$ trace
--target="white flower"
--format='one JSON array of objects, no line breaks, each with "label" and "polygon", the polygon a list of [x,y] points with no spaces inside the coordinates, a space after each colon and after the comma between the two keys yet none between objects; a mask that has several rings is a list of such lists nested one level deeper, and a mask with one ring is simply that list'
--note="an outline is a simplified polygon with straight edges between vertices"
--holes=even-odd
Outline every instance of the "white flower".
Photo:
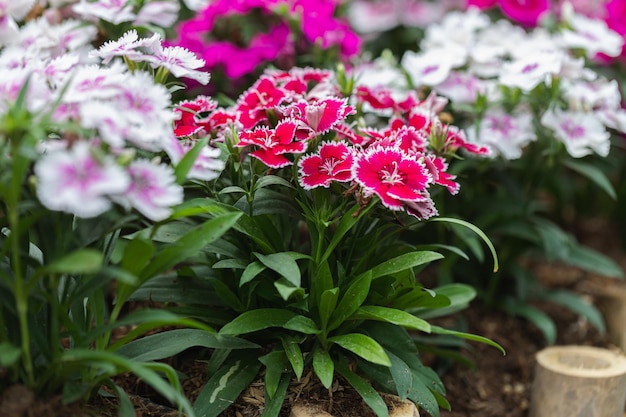
[{"label": "white flower", "polygon": [[155,164],[145,159],[139,159],[133,161],[128,168],[128,173],[130,177],[130,184],[128,188],[114,197],[115,201],[127,208],[134,208],[148,218],[154,221],[160,221],[166,219],[171,213],[171,207],[183,202],[183,190],[181,186],[177,184],[174,173],[171,167],[163,164]]},{"label": "white flower", "polygon": [[435,86],[441,83],[447,79],[451,70],[457,66],[462,65],[465,59],[464,53],[455,46],[450,44],[443,48],[429,49],[420,53],[410,51],[406,51],[400,63],[410,76],[415,86]]},{"label": "white flower", "polygon": [[598,53],[603,53],[608,56],[615,57],[620,55],[624,41],[620,35],[610,29],[604,21],[597,19],[592,19],[581,15],[573,14],[568,22],[572,29],[563,31],[560,36],[559,40],[566,48],[581,48],[585,50],[587,57],[592,58]]},{"label": "white flower", "polygon": [[124,83],[128,76],[126,73],[127,68],[121,63],[114,63],[107,67],[101,67],[94,65],[78,67],[73,74],[63,98],[63,102],[67,103],[78,102],[84,102],[96,99],[109,99],[118,95],[121,87]]},{"label": "white flower", "polygon": [[203,9],[207,6],[208,6],[211,1],[212,0],[183,0],[183,2],[187,8],[193,11],[197,11]]},{"label": "white flower", "polygon": [[510,87],[517,87],[525,92],[529,92],[538,85],[542,83],[549,84],[552,76],[558,74],[561,69],[561,58],[560,54],[552,53],[535,53],[508,63],[504,64],[499,78],[499,82],[504,85]]},{"label": "white flower", "polygon": [[126,57],[133,61],[141,61],[146,57],[145,53],[139,48],[151,47],[161,42],[161,36],[155,33],[151,38],[139,38],[136,30],[130,30],[124,34],[120,39],[108,41],[102,45],[99,49],[90,53],[90,56],[98,57],[102,59],[102,64],[107,64],[115,57],[119,56]]},{"label": "white flower", "polygon": [[35,0],[0,0],[0,45],[11,43],[19,32],[18,26],[16,22],[22,20],[35,3]]},{"label": "white flower", "polygon": [[452,71],[447,79],[442,83],[437,85],[435,89],[438,93],[449,98],[451,102],[456,104],[467,103],[475,103],[479,93],[484,95],[486,91],[486,87],[484,81],[466,72],[456,71]]},{"label": "white flower", "polygon": [[490,147],[493,156],[500,155],[509,160],[521,158],[523,149],[531,141],[537,140],[533,130],[532,117],[528,112],[519,113],[514,115],[508,114],[500,109],[489,109],[489,110],[476,128],[470,128],[467,132],[468,138],[471,142]]},{"label": "white flower", "polygon": [[147,24],[153,24],[164,28],[171,27],[176,22],[180,8],[180,4],[176,1],[152,1],[150,2],[146,2],[137,15],[137,17],[133,23],[134,25],[139,26]]},{"label": "white flower", "polygon": [[100,0],[95,2],[91,2],[86,0],[80,0],[79,4],[74,5],[72,9],[75,13],[81,15],[83,19],[93,21],[101,19],[114,24],[133,21],[137,16],[133,13],[132,3],[126,0]]},{"label": "white flower", "polygon": [[592,113],[564,111],[558,108],[553,110],[549,110],[545,112],[541,119],[542,125],[553,130],[556,138],[563,142],[569,154],[575,158],[579,158],[590,154],[594,152],[602,156],[607,156],[610,148],[610,134],[606,130],[604,125],[598,117]]},{"label": "white flower", "polygon": [[476,33],[491,24],[489,17],[480,11],[478,8],[470,7],[466,12],[455,11],[448,13],[439,24],[430,25],[426,28],[424,38],[421,44],[421,48],[432,48],[452,43],[466,50],[475,44]]},{"label": "white flower", "polygon": [[173,75],[178,78],[184,77],[193,79],[204,85],[209,82],[210,76],[208,72],[197,69],[205,66],[205,60],[198,58],[196,54],[183,47],[177,46],[163,48],[160,42],[155,44],[152,48],[154,55],[145,55],[142,60],[149,62],[152,67],[164,67]]},{"label": "white flower", "polygon": [[129,184],[129,179],[123,169],[116,165],[110,157],[101,155],[97,158],[92,155],[92,150],[87,142],[77,142],[69,149],[57,150],[43,156],[36,164],[34,169],[37,180],[37,195],[42,204],[49,209],[71,213],[79,217],[89,218],[97,216],[108,210],[111,206],[110,195],[125,192]]}]

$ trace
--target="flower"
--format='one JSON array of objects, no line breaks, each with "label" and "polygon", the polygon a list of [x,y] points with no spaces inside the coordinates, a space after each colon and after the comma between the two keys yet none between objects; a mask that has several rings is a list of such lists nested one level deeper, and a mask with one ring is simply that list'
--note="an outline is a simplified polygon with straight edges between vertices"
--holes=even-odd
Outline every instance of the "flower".
[{"label": "flower", "polygon": [[610,29],[604,21],[597,19],[592,19],[582,15],[574,14],[568,19],[567,23],[571,26],[571,30],[562,30],[560,40],[568,48],[580,48],[584,49],[588,58],[593,58],[596,54],[601,53],[610,57],[615,57],[620,55],[625,40],[617,33]]},{"label": "flower", "polygon": [[406,203],[413,203],[425,201],[429,198],[423,193],[432,181],[432,177],[424,164],[419,162],[417,158],[402,152],[399,148],[391,147],[374,146],[369,148],[357,158],[352,171],[355,181],[363,187],[365,196],[377,195],[384,206],[392,210],[407,210]]},{"label": "flower", "polygon": [[117,194],[122,193],[128,188],[130,181],[128,176],[121,167],[117,166],[110,156],[96,155],[97,151],[85,142],[78,142],[71,147],[55,150],[43,156],[35,165],[35,174],[37,178],[37,195],[43,205],[51,209],[71,213],[81,217],[89,218],[98,216],[111,208],[111,197]]},{"label": "flower", "polygon": [[306,149],[306,142],[294,140],[298,124],[295,120],[289,119],[285,119],[278,124],[275,129],[259,127],[251,131],[244,131],[240,132],[238,146],[242,147],[252,145],[259,148],[249,154],[258,159],[271,168],[281,168],[292,164],[292,162],[283,155],[289,153],[303,153]]},{"label": "flower", "polygon": [[328,188],[333,181],[346,182],[352,180],[352,166],[354,162],[354,157],[353,152],[345,142],[325,142],[321,144],[317,153],[308,155],[300,159],[298,163],[299,171],[299,182],[302,187],[307,190],[321,186]]},{"label": "flower", "polygon": [[528,127],[532,125],[532,116],[527,112],[520,112],[516,114],[510,114],[501,109],[490,109],[490,111],[485,115],[476,129],[468,129],[469,140],[474,143],[479,143],[487,146],[493,150],[492,156],[500,155],[509,160],[518,159],[522,156],[524,147],[532,141],[536,140],[536,134]]},{"label": "flower", "polygon": [[133,21],[137,17],[133,10],[133,6],[126,0],[103,0],[95,2],[90,2],[86,0],[80,0],[80,2],[72,7],[72,10],[86,20],[92,20],[90,21],[101,19],[116,24]]},{"label": "flower", "polygon": [[145,159],[135,159],[127,168],[130,181],[128,188],[121,193],[113,196],[116,202],[127,208],[134,208],[148,218],[154,221],[161,221],[169,217],[172,207],[183,202],[183,189],[176,182],[172,168],[163,164],[155,164]]},{"label": "flower", "polygon": [[536,26],[539,20],[545,13],[549,11],[550,4],[548,0],[500,0],[499,5],[504,15],[526,26]]},{"label": "flower", "polygon": [[557,108],[546,112],[541,118],[541,122],[544,126],[553,130],[556,138],[560,140],[565,146],[569,154],[576,158],[581,158],[594,152],[602,156],[607,156],[610,149],[610,134],[606,130],[604,125],[599,118],[590,113],[570,111],[563,111]]}]

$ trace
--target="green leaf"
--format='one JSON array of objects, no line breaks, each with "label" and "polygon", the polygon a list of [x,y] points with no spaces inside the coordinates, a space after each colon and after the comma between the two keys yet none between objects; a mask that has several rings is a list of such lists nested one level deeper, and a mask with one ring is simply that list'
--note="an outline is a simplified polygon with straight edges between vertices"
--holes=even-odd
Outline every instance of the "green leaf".
[{"label": "green leaf", "polygon": [[430,334],[430,324],[424,320],[404,311],[386,307],[376,306],[362,306],[348,319],[357,319],[381,321],[397,325],[410,329],[419,330]]},{"label": "green leaf", "polygon": [[491,253],[493,259],[494,265],[493,272],[498,272],[499,266],[497,254],[492,242],[491,241],[484,232],[474,225],[468,222],[459,219],[444,217],[434,217],[428,221],[444,222],[461,225],[471,230],[479,236],[485,243],[489,249]]},{"label": "green leaf", "polygon": [[375,205],[375,200],[372,200],[368,206],[364,208],[357,204],[350,210],[344,214],[337,227],[334,231],[333,236],[321,258],[318,263],[321,263],[327,260],[333,252],[335,248],[348,231],[351,230],[354,225],[364,215]]},{"label": "green leaf", "polygon": [[573,159],[562,160],[562,162],[565,166],[587,178],[598,186],[610,197],[614,200],[617,200],[617,195],[613,186],[608,178],[602,170],[593,165]]},{"label": "green leaf", "polygon": [[183,184],[187,178],[187,176],[194,164],[202,149],[208,145],[209,136],[208,135],[203,138],[197,141],[191,149],[187,152],[176,166],[174,170],[177,184]]},{"label": "green leaf", "polygon": [[323,292],[320,298],[319,312],[321,325],[322,329],[326,329],[329,320],[336,307],[339,295],[339,288],[332,288],[334,289],[329,289]]},{"label": "green leaf", "polygon": [[302,352],[300,348],[301,339],[294,337],[282,337],[281,339],[283,348],[284,348],[286,356],[290,363],[298,380],[302,377],[304,366],[304,360]]},{"label": "green leaf", "polygon": [[222,335],[194,329],[175,329],[150,335],[133,341],[117,349],[117,353],[135,361],[153,361],[171,357],[189,348],[198,346],[213,349],[252,349],[259,348],[259,346],[246,340],[230,336]]},{"label": "green leaf", "polygon": [[328,389],[332,385],[334,373],[334,363],[328,352],[319,348],[314,350],[313,357],[313,367],[314,371],[320,380],[324,387]]},{"label": "green leaf", "polygon": [[439,417],[440,415],[438,403],[435,397],[431,391],[420,378],[416,371],[412,371],[412,383],[411,390],[408,395],[408,398],[424,409],[427,413],[433,417]]},{"label": "green leaf", "polygon": [[254,253],[255,256],[267,267],[275,271],[295,286],[300,288],[301,282],[301,275],[299,267],[295,260],[292,257],[285,253],[275,253],[267,255],[263,255],[259,253]]},{"label": "green leaf", "polygon": [[258,180],[255,184],[255,190],[272,185],[278,185],[286,187],[294,190],[294,186],[288,181],[281,177],[274,175],[265,175]]},{"label": "green leaf", "polygon": [[300,296],[301,299],[305,295],[304,289],[294,286],[284,278],[280,278],[279,280],[274,281],[273,285],[276,289],[284,301],[288,301],[295,293],[295,297]]},{"label": "green leaf", "polygon": [[389,358],[380,344],[370,337],[359,333],[350,333],[348,334],[338,335],[328,339],[328,341],[334,343],[372,363],[382,365],[387,367],[391,365]]},{"label": "green leaf", "polygon": [[44,267],[43,272],[47,273],[66,274],[89,274],[98,272],[102,265],[103,257],[101,251],[90,249],[79,249],[61,258],[54,261],[50,264]]},{"label": "green leaf", "polygon": [[561,259],[562,261],[590,272],[598,274],[603,276],[615,278],[624,278],[624,272],[618,264],[609,257],[590,248],[575,244],[570,249],[567,258]]},{"label": "green leaf", "polygon": [[493,347],[501,351],[504,356],[506,353],[503,347],[494,341],[485,337],[453,330],[443,328],[435,325],[431,325],[431,330],[433,334],[450,335],[464,339],[482,343]]},{"label": "green leaf", "polygon": [[443,258],[443,255],[436,252],[426,251],[418,251],[416,252],[410,252],[386,261],[372,268],[372,280],[383,276],[390,275],[407,270],[411,268],[429,263],[435,260]]},{"label": "green leaf", "polygon": [[241,213],[227,213],[209,220],[189,232],[157,254],[152,261],[143,271],[140,277],[142,280],[146,280],[173,267],[177,264],[196,254],[206,246],[219,238],[235,224],[241,215]]},{"label": "green leaf", "polygon": [[113,388],[117,397],[119,402],[118,409],[118,417],[136,417],[136,411],[128,395],[125,390],[117,385],[111,383],[106,385]]},{"label": "green leaf", "polygon": [[222,328],[219,333],[225,335],[237,335],[249,333],[272,327],[283,327],[292,319],[298,315],[288,310],[271,308],[265,309],[257,309],[244,312]]},{"label": "green leaf", "polygon": [[155,251],[154,245],[151,240],[143,239],[139,237],[135,237],[126,245],[121,263],[121,267],[132,274],[138,276],[143,268],[147,265]]},{"label": "green leaf", "polygon": [[410,368],[404,361],[386,349],[386,353],[392,363],[389,370],[395,385],[397,395],[403,400],[405,400],[411,391],[413,378]]},{"label": "green leaf", "polygon": [[510,314],[525,318],[535,325],[543,334],[549,344],[555,344],[557,330],[554,321],[546,314],[540,310],[532,306],[513,299],[507,299],[503,305],[503,309]]},{"label": "green leaf", "polygon": [[372,279],[371,269],[356,279],[348,288],[331,317],[328,330],[333,330],[337,328],[363,304],[368,295]]},{"label": "green leaf", "polygon": [[317,327],[316,323],[311,319],[307,317],[301,315],[297,315],[289,320],[283,327],[286,329],[293,330],[305,334],[318,334],[321,332]]},{"label": "green leaf", "polygon": [[290,367],[290,363],[284,351],[280,350],[274,350],[258,359],[265,365],[265,392],[270,399],[274,397],[278,388],[282,374],[289,371]]},{"label": "green leaf", "polygon": [[267,268],[259,262],[255,261],[246,266],[241,276],[239,284],[240,287],[251,281],[263,271]]},{"label": "green leaf", "polygon": [[9,342],[4,342],[0,343],[0,367],[10,367],[18,361],[21,356],[21,349],[14,345]]},{"label": "green leaf", "polygon": [[359,394],[363,399],[366,404],[370,407],[377,417],[388,417],[388,410],[386,405],[382,398],[366,380],[348,369],[348,367],[341,363],[337,363],[337,370]]},{"label": "green leaf", "polygon": [[283,373],[274,396],[270,398],[266,395],[263,413],[262,413],[260,417],[278,417],[284,403],[291,378],[291,375],[288,373]]},{"label": "green leaf", "polygon": [[[128,359],[118,354],[105,351],[95,350],[72,349],[64,352],[61,357],[61,361],[65,366],[75,364],[79,365],[81,369],[85,369],[94,368],[99,369],[109,376],[130,372],[134,374],[144,382],[150,386],[158,393],[162,395],[166,400],[179,405],[184,413],[191,417],[196,416],[188,400],[182,393],[177,375],[173,368],[166,364],[160,363],[143,363]],[[165,380],[162,375],[166,376]]]},{"label": "green leaf", "polygon": [[437,288],[434,290],[438,296],[444,296],[450,301],[448,305],[436,308],[422,309],[411,309],[410,311],[415,314],[424,319],[429,319],[451,315],[468,307],[470,302],[476,297],[476,290],[471,286],[464,284],[449,284]]},{"label": "green leaf", "polygon": [[587,319],[601,334],[604,334],[606,330],[604,320],[601,313],[591,304],[585,300],[577,293],[565,290],[556,290],[554,291],[547,291],[540,294],[541,298],[560,305]]},{"label": "green leaf", "polygon": [[213,374],[202,390],[194,403],[193,408],[197,415],[203,417],[216,417],[219,415],[234,402],[244,389],[254,380],[262,364],[254,357],[246,359],[241,359],[234,362],[230,362],[221,367],[217,372]]}]

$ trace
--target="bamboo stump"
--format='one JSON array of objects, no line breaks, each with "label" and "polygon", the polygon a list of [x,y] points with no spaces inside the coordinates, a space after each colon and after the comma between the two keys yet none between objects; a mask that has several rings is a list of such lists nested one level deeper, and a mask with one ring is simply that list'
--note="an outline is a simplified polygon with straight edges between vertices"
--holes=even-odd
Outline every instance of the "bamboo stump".
[{"label": "bamboo stump", "polygon": [[583,346],[553,346],[540,351],[536,357],[535,377],[532,387],[530,417],[623,417],[626,400],[626,357],[605,349]]},{"label": "bamboo stump", "polygon": [[620,347],[626,353],[626,286],[613,285],[610,291],[607,291],[598,297],[597,304],[599,309],[603,315],[606,323],[608,333],[613,343]]}]

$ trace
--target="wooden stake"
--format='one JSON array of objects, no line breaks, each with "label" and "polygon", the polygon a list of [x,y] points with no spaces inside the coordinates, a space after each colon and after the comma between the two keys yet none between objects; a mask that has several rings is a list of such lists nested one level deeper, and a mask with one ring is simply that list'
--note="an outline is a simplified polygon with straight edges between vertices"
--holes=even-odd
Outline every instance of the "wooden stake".
[{"label": "wooden stake", "polygon": [[626,357],[605,349],[585,346],[551,346],[537,353],[535,375],[531,393],[530,417],[623,417],[626,403]]}]

